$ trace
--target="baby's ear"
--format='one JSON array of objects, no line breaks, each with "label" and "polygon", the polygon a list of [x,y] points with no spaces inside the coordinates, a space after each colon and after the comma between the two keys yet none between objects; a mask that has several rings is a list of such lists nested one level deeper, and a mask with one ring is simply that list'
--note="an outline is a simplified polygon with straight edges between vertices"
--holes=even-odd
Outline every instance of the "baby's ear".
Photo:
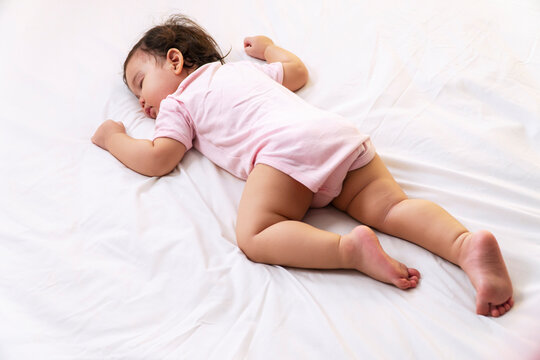
[{"label": "baby's ear", "polygon": [[167,55],[167,63],[170,65],[172,70],[178,75],[182,72],[184,61],[182,53],[177,49],[176,48],[172,48],[168,50]]}]

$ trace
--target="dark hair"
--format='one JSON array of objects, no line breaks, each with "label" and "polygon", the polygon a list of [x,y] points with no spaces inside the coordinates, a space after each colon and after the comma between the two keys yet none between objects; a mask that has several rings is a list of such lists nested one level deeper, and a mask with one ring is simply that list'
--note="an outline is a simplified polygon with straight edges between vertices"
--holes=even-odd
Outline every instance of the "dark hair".
[{"label": "dark hair", "polygon": [[196,68],[211,62],[220,61],[223,65],[226,55],[222,54],[215,40],[200,26],[188,17],[181,14],[177,14],[169,17],[167,21],[161,25],[156,26],[147,31],[144,35],[134,46],[129,53],[124,63],[123,79],[127,85],[126,72],[126,67],[129,61],[134,54],[139,49],[154,56],[158,62],[166,58],[168,50],[172,48],[176,48],[182,53],[184,60],[184,66],[188,68]]}]

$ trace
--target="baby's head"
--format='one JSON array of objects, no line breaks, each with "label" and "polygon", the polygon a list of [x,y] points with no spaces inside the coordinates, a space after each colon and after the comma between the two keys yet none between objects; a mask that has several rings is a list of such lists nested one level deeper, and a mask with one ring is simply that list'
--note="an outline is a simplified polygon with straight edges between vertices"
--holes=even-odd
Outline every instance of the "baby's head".
[{"label": "baby's head", "polygon": [[147,116],[155,118],[159,110],[159,105],[162,100],[177,89],[181,81],[194,70],[205,64],[217,61],[224,62],[224,57],[214,39],[200,26],[188,18],[182,15],[173,15],[164,23],[149,30],[145,34],[134,46],[129,53],[124,63],[124,81],[129,88],[137,97]]}]

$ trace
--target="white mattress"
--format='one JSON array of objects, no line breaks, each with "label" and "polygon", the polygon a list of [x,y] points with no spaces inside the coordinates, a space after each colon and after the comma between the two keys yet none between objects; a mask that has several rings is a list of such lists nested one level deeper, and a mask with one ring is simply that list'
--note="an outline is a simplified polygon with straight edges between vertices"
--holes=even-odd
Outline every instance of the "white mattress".
[{"label": "white mattress", "polygon": [[[151,1],[4,1],[0,2],[0,122],[0,200],[0,359],[424,359],[540,359],[540,6],[537,0],[507,1],[380,1],[312,0]],[[146,29],[178,11],[191,15],[213,34],[231,61],[249,58],[243,53],[242,40],[247,35],[264,34],[302,58],[310,70],[309,84],[297,94],[316,106],[344,115],[371,136],[377,150],[408,195],[436,201],[472,230],[490,229],[498,239],[514,285],[515,305],[511,312],[497,319],[475,315],[475,291],[464,273],[455,266],[410,243],[383,234],[379,237],[387,253],[422,272],[422,281],[415,290],[402,291],[352,271],[301,270],[251,263],[236,246],[234,233],[235,217],[244,182],[219,169],[193,149],[171,175],[153,179],[135,174],[89,141],[92,134],[105,117],[123,121],[133,137],[152,137],[153,121],[145,118],[121,80],[122,63],[129,49]],[[310,211],[307,222],[345,234],[357,223],[333,208]]]}]

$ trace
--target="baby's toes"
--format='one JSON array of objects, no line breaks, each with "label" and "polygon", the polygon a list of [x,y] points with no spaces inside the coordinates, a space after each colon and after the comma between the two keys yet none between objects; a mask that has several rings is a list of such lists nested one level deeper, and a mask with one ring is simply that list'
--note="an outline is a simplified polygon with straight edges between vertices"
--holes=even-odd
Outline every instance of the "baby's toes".
[{"label": "baby's toes", "polygon": [[416,287],[417,282],[411,279],[401,278],[394,280],[393,283],[395,286],[403,290]]},{"label": "baby's toes", "polygon": [[508,299],[507,304],[509,304],[510,308],[512,308],[514,304],[514,301],[512,295],[509,300]]},{"label": "baby's toes", "polygon": [[393,284],[400,289],[404,290],[410,287],[409,281],[406,279],[401,278],[397,278],[392,281]]},{"label": "baby's toes", "polygon": [[421,276],[418,270],[413,268],[408,268],[408,273],[410,277],[415,276],[418,280]]},{"label": "baby's toes", "polygon": [[499,307],[492,305],[491,306],[491,312],[490,312],[492,317],[498,317],[502,315],[499,310]]}]

